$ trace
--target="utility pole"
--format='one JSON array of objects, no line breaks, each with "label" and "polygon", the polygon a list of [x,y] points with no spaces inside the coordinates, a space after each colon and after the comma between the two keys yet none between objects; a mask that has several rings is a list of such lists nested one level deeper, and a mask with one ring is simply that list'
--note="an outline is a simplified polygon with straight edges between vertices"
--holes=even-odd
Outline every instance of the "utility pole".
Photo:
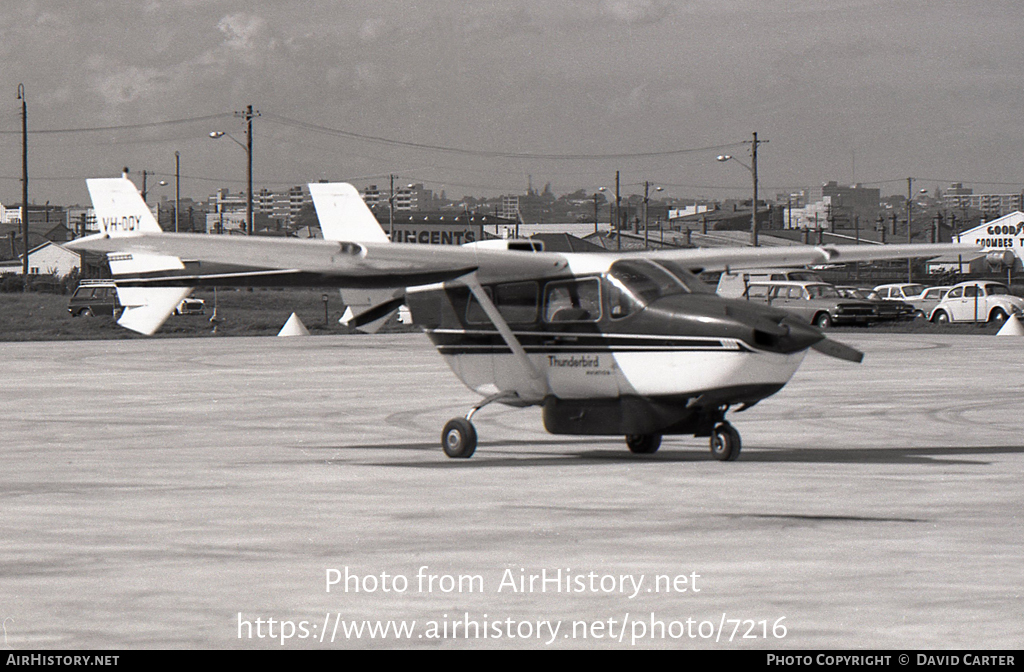
[{"label": "utility pole", "polygon": [[593,197],[594,201],[594,231],[595,237],[598,233],[599,222],[598,219],[599,215],[598,192],[595,192]]},{"label": "utility pole", "polygon": [[180,155],[179,151],[175,151],[175,195],[174,218],[174,229],[175,233],[179,233],[179,218],[180,196]]},{"label": "utility pole", "polygon": [[389,207],[389,240],[393,241],[393,228],[394,206],[394,200],[395,196],[394,191],[394,181],[395,175],[390,173],[390,184]]},{"label": "utility pole", "polygon": [[[907,197],[907,242],[909,245],[912,241],[912,215],[913,189],[912,184],[913,178],[909,177],[907,179],[908,188]],[[907,282],[912,283],[912,259],[908,256],[907,263]]]},{"label": "utility pole", "polygon": [[18,84],[18,97],[22,102],[22,147],[23,151],[22,164],[22,206],[21,211],[23,246],[23,260],[22,265],[23,291],[27,291],[28,285],[29,260],[28,256],[29,250],[28,196],[28,173],[27,150],[27,104],[23,84]]},{"label": "utility pole", "polygon": [[253,235],[254,231],[253,210],[253,192],[252,169],[253,162],[252,155],[253,136],[252,135],[252,118],[261,116],[259,112],[253,110],[251,103],[243,112],[235,112],[233,116],[243,118],[247,123],[247,131],[246,129],[247,141],[246,149],[247,157],[247,179],[248,185],[247,194],[246,227],[248,235]]},{"label": "utility pole", "polygon": [[617,243],[617,249],[621,251],[621,228],[620,197],[620,173],[617,169],[615,183],[616,185],[615,224]]},{"label": "utility pole", "polygon": [[769,141],[758,141],[757,132],[754,132],[752,143],[752,162],[751,166],[752,170],[753,186],[752,218],[751,235],[751,245],[757,248],[758,244],[757,208],[758,192],[757,155],[757,149],[759,144],[763,144]]}]

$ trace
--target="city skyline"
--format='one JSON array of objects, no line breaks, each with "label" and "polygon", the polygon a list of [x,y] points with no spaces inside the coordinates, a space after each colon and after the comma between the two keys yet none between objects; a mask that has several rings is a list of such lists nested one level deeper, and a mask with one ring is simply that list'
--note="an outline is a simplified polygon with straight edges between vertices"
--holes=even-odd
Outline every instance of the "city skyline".
[{"label": "city skyline", "polygon": [[607,0],[600,2],[279,2],[114,2],[91,4],[40,0],[1,10],[3,68],[0,89],[9,101],[0,107],[0,199],[20,202],[20,83],[25,85],[29,124],[30,201],[86,205],[85,177],[117,175],[126,164],[138,179],[143,169],[172,184],[149,193],[173,197],[174,151],[181,151],[182,196],[203,199],[218,188],[245,189],[245,151],[226,138],[211,140],[210,131],[223,131],[243,141],[243,122],[231,114],[254,104],[254,186],[276,189],[322,179],[382,184],[390,173],[453,198],[518,193],[550,182],[556,194],[613,187],[617,169],[626,194],[648,179],[674,197],[742,198],[750,192],[750,175],[739,166],[715,163],[715,154],[728,153],[744,159],[752,131],[770,143],[758,149],[763,196],[831,181],[872,185],[886,194],[905,193],[907,176],[929,191],[958,182],[992,193],[1019,191],[1024,178],[1024,95],[1015,82],[1024,57],[1012,48],[1023,19],[1008,1],[969,6],[950,2],[663,2],[656,0]]}]

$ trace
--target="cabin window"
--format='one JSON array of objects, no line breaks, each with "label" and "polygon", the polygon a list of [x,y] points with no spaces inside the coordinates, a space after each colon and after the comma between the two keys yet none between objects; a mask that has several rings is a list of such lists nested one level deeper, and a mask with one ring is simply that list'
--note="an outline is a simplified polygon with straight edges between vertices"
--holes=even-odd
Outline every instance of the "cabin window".
[{"label": "cabin window", "polygon": [[532,323],[537,320],[539,287],[536,282],[505,283],[496,286],[496,298],[495,302],[501,314],[508,323]]},{"label": "cabin window", "polygon": [[580,280],[551,282],[546,285],[544,317],[546,322],[590,322],[599,320],[601,315],[601,299],[599,282],[596,277]]},{"label": "cabin window", "polygon": [[[507,283],[484,288],[487,295],[495,304],[499,312],[508,323],[513,324],[534,323],[537,319],[539,304],[539,285],[535,282],[518,282],[516,283]],[[474,324],[490,324],[491,322],[483,308],[474,295],[470,294],[467,310],[467,323]]]},{"label": "cabin window", "polygon": [[766,300],[769,293],[770,287],[765,285],[750,285],[747,290],[747,295],[749,299]]}]

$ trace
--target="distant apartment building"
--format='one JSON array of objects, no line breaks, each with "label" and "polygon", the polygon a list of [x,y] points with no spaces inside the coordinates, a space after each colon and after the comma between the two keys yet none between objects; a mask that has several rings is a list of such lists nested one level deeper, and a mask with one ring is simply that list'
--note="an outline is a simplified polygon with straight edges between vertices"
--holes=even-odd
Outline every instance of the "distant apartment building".
[{"label": "distant apartment building", "polygon": [[974,194],[973,189],[964,187],[962,183],[954,183],[943,192],[943,202],[945,207],[949,209],[972,209],[1000,216],[1004,216],[1016,211],[1024,211],[1024,194],[1020,193],[1008,194]]},{"label": "distant apartment building", "polygon": [[[310,201],[306,188],[298,185],[283,191],[277,190],[261,189],[253,193],[253,212],[288,225],[293,225],[297,222],[303,206]],[[218,223],[224,222],[224,228],[234,228],[226,222],[234,222],[240,212],[244,223],[244,214],[247,208],[245,192],[233,194],[227,189],[221,189],[209,197],[210,213]]]},{"label": "distant apartment building", "polygon": [[383,196],[377,186],[378,185],[370,185],[364,189],[362,196],[363,200],[369,208],[374,209],[383,201],[386,205],[387,200],[387,196]]},{"label": "distant apartment building", "polygon": [[[424,188],[423,184],[408,184],[401,186],[396,186],[394,191],[393,202],[395,212],[410,212],[424,210],[432,200],[433,196],[432,192]],[[387,212],[390,196],[390,189],[382,192],[377,185],[370,185],[362,191],[362,198],[368,207],[376,212]]]},{"label": "distant apartment building", "polygon": [[520,201],[518,195],[510,195],[506,196],[502,196],[500,208],[498,212],[499,217],[515,221],[518,217],[520,212]]},{"label": "distant apartment building", "polygon": [[855,229],[857,217],[862,227],[875,221],[881,211],[880,202],[880,189],[866,188],[859,184],[848,186],[839,185],[836,181],[829,181],[820,186],[807,190],[806,207],[816,209],[826,208],[825,217],[831,225],[824,228],[834,229]]}]

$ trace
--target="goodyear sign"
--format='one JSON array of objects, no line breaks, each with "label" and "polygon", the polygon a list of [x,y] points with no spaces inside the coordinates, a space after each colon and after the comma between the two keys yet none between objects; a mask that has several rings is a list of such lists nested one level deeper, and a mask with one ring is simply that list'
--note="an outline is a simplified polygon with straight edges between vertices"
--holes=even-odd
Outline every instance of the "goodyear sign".
[{"label": "goodyear sign", "polygon": [[964,243],[973,244],[983,247],[987,251],[1010,251],[1020,258],[1024,257],[1024,213],[1016,212],[983,224],[960,235],[960,241]]}]

